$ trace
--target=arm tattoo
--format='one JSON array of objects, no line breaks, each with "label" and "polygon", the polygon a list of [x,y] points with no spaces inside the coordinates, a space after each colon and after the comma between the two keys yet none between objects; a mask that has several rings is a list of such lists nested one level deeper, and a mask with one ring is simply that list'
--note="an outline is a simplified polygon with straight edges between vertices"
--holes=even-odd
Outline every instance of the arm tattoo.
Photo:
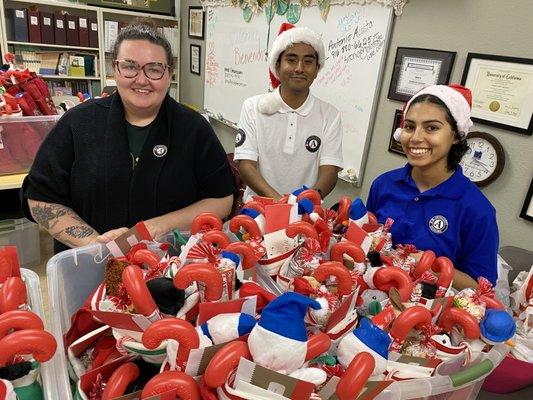
[{"label": "arm tattoo", "polygon": [[42,203],[31,207],[31,213],[36,222],[40,225],[47,230],[53,229],[57,223],[59,218],[63,216],[68,215],[77,221],[85,223],[73,210],[65,206],[57,204],[50,204]]},{"label": "arm tattoo", "polygon": [[85,238],[91,236],[95,232],[92,228],[87,225],[73,225],[75,226],[70,226],[64,229],[66,234],[75,238]]}]

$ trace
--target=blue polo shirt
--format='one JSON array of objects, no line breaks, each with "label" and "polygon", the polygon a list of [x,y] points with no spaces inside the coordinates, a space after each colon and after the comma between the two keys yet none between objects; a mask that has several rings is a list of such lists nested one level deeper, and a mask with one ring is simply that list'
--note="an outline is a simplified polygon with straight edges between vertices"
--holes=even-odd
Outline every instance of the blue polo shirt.
[{"label": "blue polo shirt", "polygon": [[431,189],[421,193],[411,176],[411,166],[407,164],[402,168],[390,171],[381,175],[372,183],[366,207],[376,215],[381,224],[389,217],[394,219],[391,232],[394,245],[401,244],[413,244],[420,250],[433,250],[437,256],[446,256],[452,260],[456,269],[466,273],[476,280],[480,276],[485,276],[494,286],[497,278],[497,255],[499,240],[495,209],[489,201],[471,181],[464,176],[460,167],[445,181]]}]

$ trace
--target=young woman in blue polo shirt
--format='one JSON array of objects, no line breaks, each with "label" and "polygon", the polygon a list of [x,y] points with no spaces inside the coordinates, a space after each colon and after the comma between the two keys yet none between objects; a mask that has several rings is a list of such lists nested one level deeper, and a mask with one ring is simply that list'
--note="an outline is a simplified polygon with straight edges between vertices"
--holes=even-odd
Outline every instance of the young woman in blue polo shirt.
[{"label": "young woman in blue polo shirt", "polygon": [[495,209],[488,200],[472,182],[463,175],[459,162],[468,148],[465,139],[472,125],[470,114],[472,96],[470,90],[459,85],[434,85],[426,88],[414,95],[404,107],[402,127],[395,132],[394,137],[400,141],[408,160],[404,167],[384,173],[373,182],[368,197],[367,208],[375,214],[381,224],[389,217],[395,220],[390,231],[395,244],[414,244],[420,250],[433,250],[437,256],[446,256],[452,260],[456,269],[453,286],[458,289],[477,286],[478,277],[483,276],[495,285],[497,277],[497,254],[499,240]]}]

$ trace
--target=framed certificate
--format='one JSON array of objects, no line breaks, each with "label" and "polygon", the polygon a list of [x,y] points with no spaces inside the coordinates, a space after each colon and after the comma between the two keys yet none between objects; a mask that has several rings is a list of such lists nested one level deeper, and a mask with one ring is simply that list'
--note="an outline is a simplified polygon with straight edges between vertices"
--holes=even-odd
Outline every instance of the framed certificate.
[{"label": "framed certificate", "polygon": [[204,24],[205,20],[203,8],[196,6],[189,6],[188,32],[188,38],[204,39]]},{"label": "framed certificate", "polygon": [[201,74],[200,69],[201,49],[200,45],[190,44],[190,72],[194,74],[200,75]]},{"label": "framed certificate", "polygon": [[392,129],[390,137],[388,151],[394,153],[400,154],[404,156],[406,156],[404,152],[400,142],[396,141],[393,136],[396,129],[400,127],[403,110],[399,109],[398,108],[395,112],[394,116]]},{"label": "framed certificate", "polygon": [[533,222],[533,178],[532,180],[524,202],[520,215],[520,217]]},{"label": "framed certificate", "polygon": [[472,120],[489,125],[529,135],[533,135],[533,59],[518,58],[474,53],[468,53],[461,83],[471,89],[473,97],[472,106]]},{"label": "framed certificate", "polygon": [[397,49],[394,67],[388,94],[388,98],[393,100],[406,101],[417,92],[425,87],[436,84],[448,84],[453,64],[456,56],[456,52],[416,48],[398,47]]}]

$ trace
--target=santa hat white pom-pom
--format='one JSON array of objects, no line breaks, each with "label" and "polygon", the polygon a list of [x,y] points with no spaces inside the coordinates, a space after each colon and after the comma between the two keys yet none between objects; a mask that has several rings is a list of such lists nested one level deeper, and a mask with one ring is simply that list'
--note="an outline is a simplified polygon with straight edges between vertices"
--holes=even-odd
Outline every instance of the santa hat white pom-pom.
[{"label": "santa hat white pom-pom", "polygon": [[267,115],[271,115],[277,112],[280,108],[282,100],[279,95],[275,92],[271,92],[265,94],[261,96],[258,102],[258,111],[263,114]]}]

